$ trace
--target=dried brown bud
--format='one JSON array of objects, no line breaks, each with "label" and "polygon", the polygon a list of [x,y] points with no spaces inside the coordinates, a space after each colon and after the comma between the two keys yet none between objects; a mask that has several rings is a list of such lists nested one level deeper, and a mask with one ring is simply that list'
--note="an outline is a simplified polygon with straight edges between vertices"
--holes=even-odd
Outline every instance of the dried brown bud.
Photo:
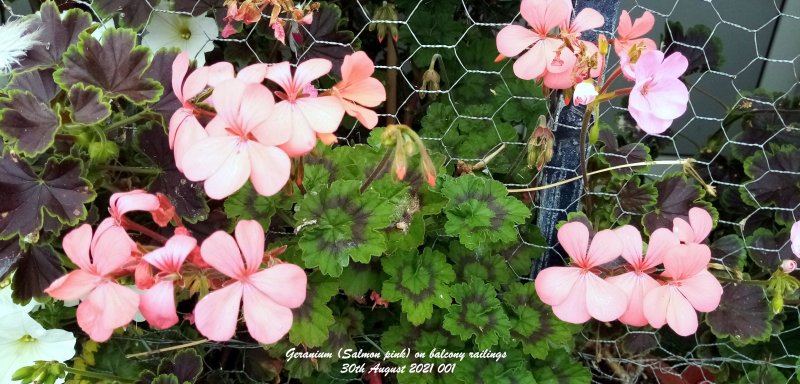
[{"label": "dried brown bud", "polygon": [[541,171],[544,165],[552,159],[553,155],[553,149],[555,138],[552,132],[546,124],[546,120],[544,116],[540,116],[537,126],[532,133],[527,146],[528,154],[527,158],[529,168],[535,168],[539,171]]}]

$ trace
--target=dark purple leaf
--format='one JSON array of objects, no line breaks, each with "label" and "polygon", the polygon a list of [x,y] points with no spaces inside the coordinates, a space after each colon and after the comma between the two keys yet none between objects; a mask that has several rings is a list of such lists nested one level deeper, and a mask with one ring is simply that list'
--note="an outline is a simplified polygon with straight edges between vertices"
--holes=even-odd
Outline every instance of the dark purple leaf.
[{"label": "dark purple leaf", "polygon": [[703,195],[700,187],[690,184],[686,177],[679,174],[675,174],[664,178],[655,184],[658,194],[657,202],[654,210],[646,214],[643,218],[643,223],[648,232],[651,233],[659,228],[672,228],[674,218],[679,218],[688,219],[688,213],[690,208],[695,207],[700,207],[711,211],[712,217],[716,217],[716,211],[711,208],[707,203],[698,201]]},{"label": "dark purple leaf", "polygon": [[657,200],[657,189],[651,184],[646,183],[642,184],[638,178],[630,178],[619,191],[617,195],[621,210],[628,214],[637,214],[642,215],[652,210]]},{"label": "dark purple leaf", "polygon": [[32,246],[27,250],[22,258],[17,265],[12,284],[14,297],[18,300],[27,301],[34,297],[39,297],[43,295],[43,290],[47,288],[52,282],[64,274],[60,260],[52,248],[49,246]]},{"label": "dark purple leaf", "polygon": [[25,91],[11,91],[7,99],[0,99],[0,135],[14,143],[15,150],[29,156],[41,153],[51,146],[56,132],[60,124],[60,117],[48,105],[43,103],[32,93]]},{"label": "dark purple leaf", "polygon": [[772,272],[779,268],[783,259],[794,259],[794,256],[789,245],[789,237],[787,232],[774,234],[765,228],[758,228],[746,240],[747,252],[753,262],[767,272]]},{"label": "dark purple leaf", "polygon": [[139,29],[148,19],[150,13],[159,1],[155,0],[92,0],[92,7],[101,17],[106,18],[114,16],[114,14],[119,13],[122,26]]},{"label": "dark purple leaf", "polygon": [[772,328],[771,322],[772,314],[769,303],[762,287],[748,284],[728,284],[723,287],[723,294],[718,308],[707,315],[706,320],[712,331],[719,338],[730,338],[737,346],[754,342],[767,340],[770,336]]},{"label": "dark purple leaf", "polygon": [[181,107],[181,103],[176,97],[172,88],[172,64],[176,57],[180,51],[176,50],[160,49],[154,56],[150,66],[145,73],[145,77],[153,79],[162,85],[164,89],[163,93],[158,101],[152,105],[151,109],[159,113],[168,121],[174,112]]},{"label": "dark purple leaf", "polygon": [[744,242],[740,236],[735,234],[730,234],[717,239],[712,243],[710,247],[712,254],[712,258],[719,261],[726,267],[732,270],[742,271],[746,263],[746,259],[747,255],[745,249]]},{"label": "dark purple leaf", "polygon": [[[627,144],[621,147],[618,146],[618,142],[616,137],[612,131],[608,129],[601,129],[598,140],[603,143],[602,155],[604,160],[611,166],[617,166],[621,165],[641,162],[649,160],[649,148],[643,144],[637,143]],[[615,171],[616,172],[626,174],[633,172],[633,168],[623,168]]]},{"label": "dark purple leaf", "polygon": [[768,149],[756,152],[753,156],[745,160],[744,167],[745,173],[751,181],[744,183],[740,188],[742,199],[753,207],[775,207],[791,209],[797,207],[800,203],[800,176],[797,172],[800,168],[800,158],[797,147],[789,145],[770,145]]},{"label": "dark purple leaf", "polygon": [[69,89],[68,97],[73,121],[84,124],[92,124],[105,119],[111,114],[111,105],[103,99],[103,95],[101,90],[94,86],[84,86],[81,84],[77,84]]},{"label": "dark purple leaf", "polygon": [[93,200],[95,196],[90,183],[81,177],[82,161],[72,158],[58,159],[50,158],[38,176],[28,163],[12,154],[5,154],[0,161],[0,234],[0,239],[7,239],[17,234],[23,238],[36,232],[42,227],[45,213],[66,224],[73,225],[86,216],[87,210],[84,204]]},{"label": "dark purple leaf", "polygon": [[337,6],[329,4],[323,4],[318,11],[314,13],[312,23],[305,28],[301,27],[303,38],[303,44],[306,49],[305,53],[302,58],[303,61],[314,58],[323,58],[331,61],[333,65],[332,72],[336,77],[341,77],[341,66],[345,56],[354,53],[350,45],[354,38],[354,34],[350,31],[338,31],[339,26],[342,22],[341,11]]},{"label": "dark purple leaf", "polygon": [[23,256],[23,253],[19,245],[19,240],[15,238],[14,239],[4,240],[0,240],[0,280],[5,279],[8,274]]},{"label": "dark purple leaf", "polygon": [[208,216],[209,209],[201,193],[202,189],[200,184],[189,181],[184,176],[175,166],[173,151],[169,148],[167,135],[161,126],[153,125],[150,129],[143,131],[138,137],[139,147],[152,164],[163,171],[154,179],[148,188],[150,192],[160,192],[167,196],[175,207],[178,214],[189,222],[196,222]]},{"label": "dark purple leaf", "polygon": [[41,102],[49,104],[60,90],[53,78],[54,69],[46,68],[47,69],[33,70],[15,74],[13,78],[8,85],[8,89],[16,89],[33,93]]},{"label": "dark purple leaf", "polygon": [[218,11],[224,9],[225,9],[224,0],[175,0],[175,11],[189,13],[193,16],[199,16],[204,14],[210,10]]},{"label": "dark purple leaf", "polygon": [[62,88],[67,89],[77,83],[82,83],[96,86],[108,93],[112,97],[122,96],[135,103],[156,102],[164,89],[156,80],[146,78],[144,74],[149,64],[149,50],[142,46],[135,46],[136,34],[131,30],[118,29],[105,31],[102,40],[102,44],[87,33],[81,34],[81,43],[72,47],[64,54],[64,66],[53,75]]},{"label": "dark purple leaf", "polygon": [[668,22],[665,27],[664,46],[666,46],[665,55],[669,55],[675,52],[681,53],[688,59],[689,65],[685,74],[704,72],[710,70],[718,70],[724,61],[722,55],[722,42],[720,38],[716,36],[712,37],[713,31],[707,26],[702,24],[694,25],[685,32],[680,22]]},{"label": "dark purple leaf", "polygon": [[174,374],[177,378],[179,383],[194,383],[197,378],[203,370],[202,363],[202,359],[194,349],[186,349],[176,354],[173,358],[163,360],[159,366],[158,371],[159,374]]},{"label": "dark purple leaf", "polygon": [[628,354],[636,356],[644,354],[653,349],[658,347],[658,341],[655,334],[651,333],[643,333],[638,332],[634,333],[628,333],[623,336],[620,343],[621,349]]},{"label": "dark purple leaf", "polygon": [[92,19],[90,14],[78,9],[71,9],[62,16],[55,2],[47,1],[42,5],[38,19],[32,26],[41,31],[39,39],[42,43],[28,51],[26,56],[20,63],[19,68],[26,69],[39,66],[51,67],[61,62],[63,53],[72,45],[78,42],[80,33],[91,25]]}]

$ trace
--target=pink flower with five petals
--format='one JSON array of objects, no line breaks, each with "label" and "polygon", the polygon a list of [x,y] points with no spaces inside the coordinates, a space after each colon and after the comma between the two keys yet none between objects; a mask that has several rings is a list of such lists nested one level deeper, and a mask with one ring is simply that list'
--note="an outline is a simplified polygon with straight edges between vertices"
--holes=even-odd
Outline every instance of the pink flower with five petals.
[{"label": "pink flower with five petals", "polygon": [[627,54],[632,47],[639,44],[645,50],[656,50],[656,45],[652,39],[642,37],[653,28],[655,20],[653,15],[650,11],[645,11],[642,16],[632,22],[629,13],[624,9],[620,15],[617,31],[618,36],[614,41],[614,46],[616,53],[620,56]]},{"label": "pink flower with five petals", "polygon": [[139,303],[139,297],[133,290],[116,282],[114,275],[132,260],[130,247],[120,246],[132,242],[122,227],[112,226],[93,235],[91,226],[85,224],[69,232],[63,239],[63,247],[66,254],[79,268],[56,280],[44,291],[57,300],[82,300],[77,309],[77,323],[93,340],[101,342],[108,340],[114,330],[129,323],[136,314]]},{"label": "pink flower with five petals", "polygon": [[653,50],[642,53],[635,65],[635,72],[636,82],[630,93],[628,111],[642,130],[650,134],[659,134],[663,132],[671,125],[673,120],[682,115],[686,110],[689,98],[688,90],[683,82],[678,78],[688,69],[688,60],[680,53],[676,52],[665,58],[663,52]]},{"label": "pink flower with five petals", "polygon": [[655,231],[651,234],[646,254],[642,258],[643,250],[643,244],[639,230],[629,224],[615,230],[623,243],[622,256],[629,264],[631,271],[622,274],[605,278],[608,282],[616,286],[626,293],[628,298],[628,303],[626,311],[618,320],[623,323],[635,326],[643,326],[649,323],[643,314],[643,306],[644,298],[649,291],[660,286],[659,282],[649,275],[662,261],[666,252],[680,244],[676,236],[668,229],[662,228]]},{"label": "pink flower with five petals", "polygon": [[559,242],[573,261],[570,267],[552,267],[542,270],[535,280],[535,287],[538,295],[542,302],[551,305],[556,316],[561,320],[572,323],[582,323],[594,318],[603,321],[612,321],[620,317],[626,310],[628,301],[625,292],[598,276],[594,269],[619,257],[622,251],[622,244],[617,234],[611,230],[604,230],[597,233],[589,244],[589,230],[584,223],[570,222],[562,226],[558,232]]},{"label": "pink flower with five petals", "polygon": [[165,246],[149,253],[142,258],[160,271],[154,285],[142,293],[139,308],[142,314],[151,326],[157,329],[166,329],[178,323],[174,293],[174,281],[179,277],[181,267],[186,259],[197,245],[197,241],[189,235],[177,234],[166,242]]},{"label": "pink flower with five petals", "polygon": [[244,319],[251,336],[260,343],[267,344],[275,343],[287,334],[293,322],[293,315],[290,308],[297,308],[305,301],[307,280],[305,272],[298,266],[286,263],[275,265],[263,270],[259,270],[264,254],[265,238],[263,229],[257,221],[245,220],[238,223],[235,230],[235,239],[225,232],[219,231],[213,234],[202,243],[201,250],[203,259],[218,271],[232,278],[231,284],[210,293],[199,301],[194,310],[194,318],[197,329],[210,340],[223,341],[231,339],[235,333],[240,307],[243,307]]}]

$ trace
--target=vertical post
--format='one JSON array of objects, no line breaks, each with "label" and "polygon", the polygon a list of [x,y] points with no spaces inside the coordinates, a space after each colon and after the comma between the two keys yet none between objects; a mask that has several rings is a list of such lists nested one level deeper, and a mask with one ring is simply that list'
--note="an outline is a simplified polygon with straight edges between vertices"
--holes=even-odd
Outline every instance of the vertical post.
[{"label": "vertical post", "polygon": [[[581,174],[580,159],[580,130],[585,106],[565,105],[563,95],[559,94],[551,125],[555,138],[554,156],[544,169],[540,185],[550,184]],[[583,193],[583,184],[581,180],[539,192],[539,204],[537,224],[548,244],[555,247],[558,243],[556,226],[558,222],[567,219],[567,213],[577,211],[580,207],[580,199]],[[605,22],[601,29],[609,37],[617,24],[619,12],[619,0],[574,0],[575,13],[589,6],[604,15]],[[555,249],[550,249],[540,258],[535,260],[530,277],[534,279],[540,270],[549,266],[563,264],[562,258]],[[592,31],[582,33],[583,40],[596,42],[599,33]]]}]

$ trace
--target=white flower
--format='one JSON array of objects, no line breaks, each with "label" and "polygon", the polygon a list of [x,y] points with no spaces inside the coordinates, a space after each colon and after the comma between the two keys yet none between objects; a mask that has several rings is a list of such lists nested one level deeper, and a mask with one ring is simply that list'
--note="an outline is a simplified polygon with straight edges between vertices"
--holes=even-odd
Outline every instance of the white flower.
[{"label": "white flower", "polygon": [[800,257],[800,221],[794,223],[792,227],[790,232],[791,248],[795,256]]},{"label": "white flower", "polygon": [[0,26],[0,74],[6,74],[11,71],[12,65],[19,64],[19,60],[25,57],[28,50],[40,43],[37,39],[39,36],[39,30],[29,31],[33,18],[28,18],[24,19],[19,19],[12,21]]},{"label": "white flower", "polygon": [[573,96],[574,105],[578,106],[581,105],[587,105],[593,101],[594,101],[598,93],[592,80],[588,80],[580,83],[575,86]]},{"label": "white flower", "polygon": [[42,326],[29,316],[23,306],[17,306],[19,310],[0,314],[0,384],[11,383],[11,378],[15,371],[23,367],[33,365],[35,361],[53,361],[64,362],[74,357],[76,339],[71,332],[58,329],[45,330]]},{"label": "white flower", "polygon": [[219,30],[215,20],[209,17],[193,17],[181,14],[166,12],[161,8],[152,14],[151,20],[145,29],[145,34],[141,43],[155,51],[162,48],[179,48],[197,61],[197,66],[203,66],[205,62],[205,53],[214,49],[213,40],[219,37]]},{"label": "white flower", "polygon": [[10,313],[15,312],[22,312],[26,314],[31,312],[38,308],[39,304],[35,300],[31,300],[28,304],[24,306],[20,306],[14,303],[12,297],[12,290],[10,285],[0,289],[0,316]]}]

